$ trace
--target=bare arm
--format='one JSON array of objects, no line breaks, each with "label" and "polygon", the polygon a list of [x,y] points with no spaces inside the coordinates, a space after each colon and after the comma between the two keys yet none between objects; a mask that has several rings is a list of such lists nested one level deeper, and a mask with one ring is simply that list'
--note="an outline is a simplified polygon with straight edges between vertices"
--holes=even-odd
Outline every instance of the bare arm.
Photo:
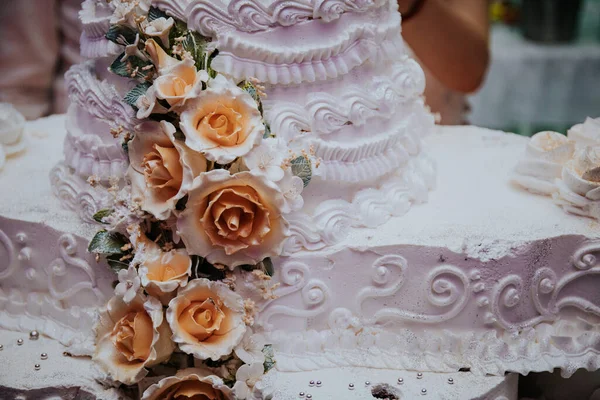
[{"label": "bare arm", "polygon": [[[488,37],[489,33],[488,4],[487,0],[426,0],[421,9],[414,17],[403,23],[403,36],[420,60],[440,82],[449,88],[465,93],[473,92],[482,84],[489,61]],[[401,12],[406,12],[414,0],[398,0]]]}]

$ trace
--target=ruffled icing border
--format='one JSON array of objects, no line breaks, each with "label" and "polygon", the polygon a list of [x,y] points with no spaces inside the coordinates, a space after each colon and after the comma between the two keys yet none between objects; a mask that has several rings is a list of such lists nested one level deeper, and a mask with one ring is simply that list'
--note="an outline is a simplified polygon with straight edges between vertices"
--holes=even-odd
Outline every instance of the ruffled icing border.
[{"label": "ruffled icing border", "polygon": [[507,372],[522,373],[550,371],[560,367],[563,377],[570,377],[579,367],[592,371],[600,368],[600,327],[588,324],[582,321],[563,321],[552,324],[540,324],[533,328],[517,333],[490,331],[471,331],[429,330],[424,334],[407,329],[395,333],[376,328],[364,328],[359,331],[353,329],[298,332],[277,331],[266,335],[274,347],[278,370],[287,372],[308,371],[346,366],[439,372],[455,372],[462,368],[468,368],[476,375],[502,375]]},{"label": "ruffled icing border", "polygon": [[121,178],[126,172],[128,165],[127,159],[121,147],[115,143],[105,144],[96,134],[87,134],[83,133],[81,127],[77,126],[76,120],[73,114],[85,111],[72,104],[69,108],[66,118],[67,135],[64,142],[64,155],[66,164],[73,168],[76,174],[85,179],[93,175],[100,179],[101,181],[106,182],[112,177]]},{"label": "ruffled icing border", "polygon": [[288,85],[327,80],[342,76],[369,61],[375,63],[388,59],[397,59],[404,54],[404,43],[400,34],[400,15],[394,12],[384,23],[374,23],[352,24],[337,37],[330,40],[330,44],[314,43],[311,47],[303,46],[302,51],[274,50],[248,38],[237,35],[222,34],[219,38],[219,55],[213,62],[216,69],[237,79],[251,77],[273,85],[279,84]]},{"label": "ruffled icing border", "polygon": [[94,65],[93,61],[90,61],[72,66],[65,75],[67,86],[67,91],[71,101],[87,111],[91,115],[115,128],[122,127],[126,130],[133,131],[134,127],[141,122],[136,117],[134,109],[131,106],[124,102],[114,86],[107,82],[98,80],[92,72]]}]

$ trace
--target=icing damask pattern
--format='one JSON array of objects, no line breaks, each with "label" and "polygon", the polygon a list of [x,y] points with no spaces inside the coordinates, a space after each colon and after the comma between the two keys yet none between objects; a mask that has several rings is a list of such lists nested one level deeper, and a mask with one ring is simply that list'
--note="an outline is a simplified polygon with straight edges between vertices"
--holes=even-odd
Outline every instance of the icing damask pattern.
[{"label": "icing damask pattern", "polygon": [[600,275],[600,263],[598,259],[600,255],[600,241],[592,241],[585,244],[575,252],[571,261],[574,270],[560,277],[550,267],[543,267],[537,270],[530,285],[531,296],[537,315],[531,318],[517,321],[508,321],[507,311],[519,305],[527,288],[522,277],[518,275],[509,275],[502,278],[493,289],[493,296],[491,302],[491,313],[488,317],[488,322],[497,324],[506,330],[513,331],[534,326],[542,322],[550,322],[558,320],[562,314],[561,311],[566,308],[575,308],[585,313],[600,317],[600,304],[596,304],[577,294],[564,295],[563,291],[567,286],[581,282],[592,276]]},{"label": "icing damask pattern", "polygon": [[153,2],[161,7],[169,14],[180,17],[184,8],[189,24],[205,36],[211,36],[223,30],[237,30],[247,32],[257,32],[280,26],[291,26],[308,20],[321,19],[326,22],[334,21],[346,12],[364,12],[381,7],[386,4],[387,0],[274,0],[267,6],[263,0],[234,0],[227,3],[221,0],[202,0],[189,3],[189,0],[166,1],[161,0]]},{"label": "icing damask pattern", "polygon": [[[104,304],[110,292],[110,282],[115,278],[108,278],[109,272],[103,268],[92,267],[86,252],[86,243],[72,234],[60,234],[47,228],[36,228],[29,233],[25,231],[38,225],[21,224],[21,229],[15,231],[16,223],[6,219],[2,224],[13,230],[6,231],[0,230],[0,317],[0,328],[25,332],[35,329],[67,346],[75,354],[90,354],[93,350],[94,335],[91,330],[95,320],[98,307]],[[39,237],[44,237],[43,243],[55,243],[54,247],[50,246],[45,248],[35,240]]]}]

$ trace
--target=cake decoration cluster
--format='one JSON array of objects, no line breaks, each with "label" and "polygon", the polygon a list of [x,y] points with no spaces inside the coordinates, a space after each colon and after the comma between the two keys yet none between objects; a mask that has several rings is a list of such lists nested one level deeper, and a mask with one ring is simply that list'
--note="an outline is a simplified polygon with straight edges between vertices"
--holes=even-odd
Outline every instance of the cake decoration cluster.
[{"label": "cake decoration cluster", "polygon": [[124,99],[135,111],[140,122],[131,133],[121,126],[110,131],[120,141],[130,160],[125,182],[114,181],[109,191],[114,197],[113,207],[95,213],[94,219],[103,226],[90,243],[88,250],[105,259],[118,275],[114,296],[102,312],[97,328],[95,361],[116,381],[126,385],[149,381],[154,383],[144,391],[142,399],[157,399],[184,393],[189,397],[197,395],[213,399],[250,398],[254,385],[274,364],[271,346],[252,329],[256,307],[252,300],[243,298],[235,290],[235,268],[249,271],[256,279],[256,289],[264,298],[273,298],[276,285],[269,280],[274,271],[270,257],[279,256],[289,231],[286,215],[303,207],[302,190],[310,183],[315,160],[310,151],[293,150],[271,130],[263,117],[264,88],[254,78],[236,82],[210,67],[218,52],[216,44],[150,4],[150,0],[113,0],[106,3],[114,11],[105,38],[123,48],[108,70],[132,83]]},{"label": "cake decoration cluster", "polygon": [[547,131],[538,133],[532,137],[528,144],[525,157],[517,165],[513,180],[518,185],[534,193],[551,196],[556,204],[568,212],[576,215],[600,220],[600,119],[588,118],[583,124],[579,124],[571,128],[566,136],[556,132]]}]

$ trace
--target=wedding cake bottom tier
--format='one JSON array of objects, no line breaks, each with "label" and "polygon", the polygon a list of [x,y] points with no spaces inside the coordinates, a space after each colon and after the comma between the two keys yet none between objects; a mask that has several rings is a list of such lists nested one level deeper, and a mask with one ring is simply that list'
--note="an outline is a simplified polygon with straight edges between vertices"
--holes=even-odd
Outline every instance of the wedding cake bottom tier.
[{"label": "wedding cake bottom tier", "polygon": [[[568,214],[546,197],[532,195],[510,184],[510,175],[527,142],[527,138],[473,127],[443,128],[426,143],[427,152],[438,164],[438,183],[427,204],[416,206],[402,218],[392,218],[378,229],[354,229],[339,222],[347,237],[338,244],[313,251],[306,250],[274,260],[275,274],[269,288],[263,288],[252,273],[242,271],[236,282],[238,290],[255,299],[257,312],[256,321],[276,350],[278,369],[291,372],[343,367],[362,367],[447,372],[468,368],[474,373],[501,375],[508,371],[524,373],[562,368],[565,376],[580,368],[594,370],[600,367],[600,239],[600,229],[593,220]],[[378,204],[373,203],[372,214],[387,213],[385,198]],[[263,300],[265,290],[274,295]]]}]

